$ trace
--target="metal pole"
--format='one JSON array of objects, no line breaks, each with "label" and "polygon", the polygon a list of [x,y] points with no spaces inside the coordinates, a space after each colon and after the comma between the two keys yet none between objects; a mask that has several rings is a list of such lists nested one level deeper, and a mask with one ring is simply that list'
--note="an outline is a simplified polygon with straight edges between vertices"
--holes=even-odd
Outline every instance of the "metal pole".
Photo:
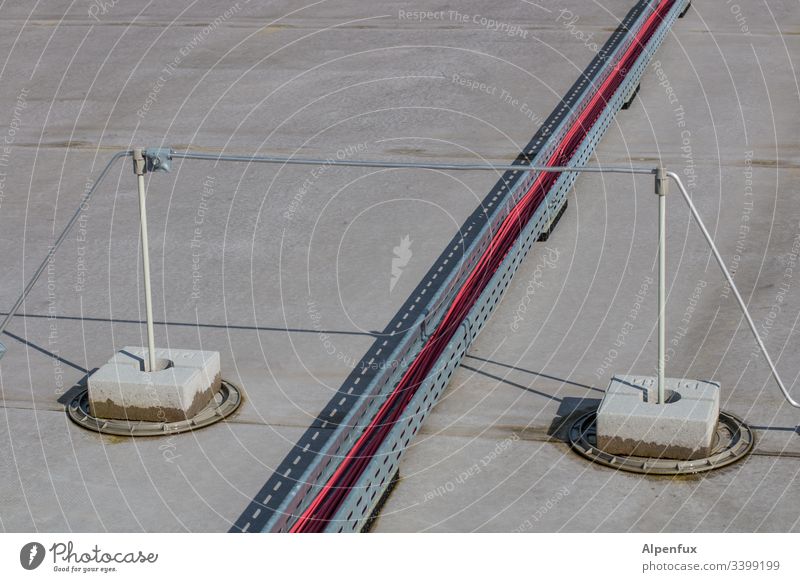
[{"label": "metal pole", "polygon": [[665,404],[665,373],[666,327],[665,314],[666,292],[666,198],[668,181],[664,167],[658,167],[655,174],[655,192],[659,199],[658,254],[658,361],[657,367],[658,383],[658,395],[657,404]]},{"label": "metal pole", "polygon": [[141,240],[146,312],[146,318],[148,349],[148,371],[153,372],[156,368],[155,348],[150,275],[146,206],[146,194],[144,178],[146,167],[142,149],[134,149],[133,157],[134,167],[134,173],[137,175],[141,232]]}]

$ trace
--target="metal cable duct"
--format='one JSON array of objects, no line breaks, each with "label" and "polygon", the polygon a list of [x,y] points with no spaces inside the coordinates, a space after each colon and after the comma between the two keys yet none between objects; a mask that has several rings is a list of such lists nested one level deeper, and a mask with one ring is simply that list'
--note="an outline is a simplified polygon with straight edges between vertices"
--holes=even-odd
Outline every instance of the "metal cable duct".
[{"label": "metal cable duct", "polygon": [[[530,188],[503,221],[490,243],[462,286],[444,317],[360,437],[319,492],[291,528],[290,532],[314,532],[324,530],[388,434],[404,413],[406,407],[481,294],[510,249],[559,176],[558,172],[539,173]],[[675,0],[662,0],[635,35],[633,41],[550,156],[546,166],[563,166],[567,165],[639,57],[673,5]]]},{"label": "metal cable duct", "polygon": [[[504,218],[534,183],[535,173],[527,170],[544,165],[616,63],[630,46],[632,39],[654,9],[656,2],[641,0],[634,5],[521,152],[514,162],[462,225],[397,313],[393,316],[349,376],[253,498],[232,527],[231,531],[287,531],[324,485],[371,420],[429,336],[439,323]],[[398,468],[399,458],[446,385],[456,366],[488,317],[530,245],[553,221],[565,207],[567,194],[576,178],[576,172],[565,172],[558,179],[504,263],[442,356],[436,367],[411,401],[412,411],[396,424],[334,520],[328,529],[355,531],[362,529]],[[648,52],[642,56],[569,167],[584,167],[592,151],[623,102],[630,99],[650,56],[660,44],[677,12],[673,9],[668,22],[650,42]],[[400,362],[403,366],[384,366],[383,362]],[[675,8],[685,8],[687,2],[680,0]]]}]

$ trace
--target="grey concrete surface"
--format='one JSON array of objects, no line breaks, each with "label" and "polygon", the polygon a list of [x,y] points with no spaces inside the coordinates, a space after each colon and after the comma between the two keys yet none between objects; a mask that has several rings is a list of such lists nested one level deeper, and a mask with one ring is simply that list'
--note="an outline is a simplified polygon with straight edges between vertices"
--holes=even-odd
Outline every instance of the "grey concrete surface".
[{"label": "grey concrete surface", "polygon": [[[379,531],[800,531],[800,436],[798,411],[784,401],[697,229],[677,193],[668,197],[668,234],[667,375],[720,381],[722,409],[740,416],[756,429],[755,454],[741,464],[694,478],[648,478],[591,466],[576,458],[563,443],[570,418],[597,405],[612,374],[655,374],[656,363],[657,204],[650,179],[581,176],[566,213],[548,242],[532,250],[500,305],[405,458],[399,482],[375,527]],[[720,245],[784,378],[797,396],[799,291],[795,275],[800,228],[797,136],[800,122],[791,112],[798,107],[797,65],[799,12],[785,3],[740,6],[745,23],[723,5],[695,1],[687,16],[678,22],[648,71],[632,109],[622,112],[597,151],[595,162],[613,164],[632,159],[649,164],[659,159],[689,182],[692,197]],[[620,348],[614,344],[624,328],[631,327]]]},{"label": "grey concrete surface", "polygon": [[[0,525],[3,529],[226,530],[325,403],[494,181],[496,176],[414,172],[232,166],[187,161],[166,174],[148,175],[148,206],[157,344],[163,347],[220,351],[223,377],[242,386],[246,402],[226,424],[174,440],[182,469],[201,482],[194,489],[166,460],[158,442],[111,439],[82,431],[66,421],[62,409],[84,378],[124,345],[145,345],[134,177],[128,164],[116,167],[3,339],[11,348],[0,364],[3,410],[3,480]],[[316,4],[183,2],[76,4],[3,5],[0,21],[2,134],[7,146],[0,192],[0,305],[10,305],[89,183],[114,150],[138,145],[312,156],[507,161],[513,158],[592,56],[585,47],[563,42],[552,12],[512,2],[490,9],[494,19],[516,21],[527,31],[523,39],[464,22],[420,22],[399,13],[418,4],[326,2]],[[407,236],[414,256],[393,281],[393,249]],[[482,2],[461,2],[459,14],[486,14]],[[615,19],[600,6],[594,10],[603,26],[613,26]],[[524,112],[499,98],[506,93],[530,105]],[[479,84],[490,85],[497,96],[486,102]],[[156,508],[151,496],[161,494],[165,502]]]},{"label": "grey concrete surface", "polygon": [[[196,433],[135,441],[89,433],[69,423],[63,406],[86,375],[124,345],[145,345],[135,183],[129,164],[118,166],[4,337],[8,352],[0,363],[0,463],[0,528],[7,531],[225,531],[320,410],[497,177],[485,174],[228,166],[186,161],[170,173],[147,176],[157,344],[164,347],[220,351],[223,377],[242,386],[246,402],[232,419]],[[211,151],[454,161],[511,161],[593,56],[593,38],[602,43],[633,0],[439,3],[334,1],[306,4],[202,1],[110,3],[106,11],[93,10],[94,3],[5,4],[0,10],[0,136],[7,146],[0,191],[0,306],[10,306],[91,179],[117,148],[163,145]],[[653,370],[654,287],[646,293],[634,331],[609,367],[596,374],[628,313],[645,276],[653,277],[655,204],[648,181],[584,175],[554,236],[529,255],[505,299],[406,457],[399,484],[376,525],[377,531],[519,529],[526,519],[541,530],[797,530],[797,413],[783,405],[722,287],[705,248],[676,197],[670,198],[670,321],[680,321],[695,301],[685,332],[667,331],[677,343],[668,368],[669,375],[716,379],[723,384],[722,406],[759,427],[758,457],[699,480],[656,481],[611,473],[585,465],[558,442],[559,419],[598,400],[611,374]],[[797,210],[797,87],[792,67],[800,19],[789,3],[746,10],[751,34],[745,36],[732,14],[698,1],[657,55],[686,113],[697,180],[692,193],[732,261],[745,203],[755,200],[736,275],[760,323],[768,321],[800,220]],[[650,70],[633,107],[620,115],[597,155],[600,162],[665,160],[683,171],[681,131],[656,71]],[[791,380],[796,373],[798,295],[795,283],[785,294],[766,342]],[[422,21],[399,13],[405,10],[451,10],[520,25],[523,33],[511,35],[457,19]],[[392,250],[408,235],[413,256],[392,284]],[[745,152],[750,152],[756,196],[744,195]],[[562,499],[538,521],[532,517],[561,491]],[[458,475],[478,463],[480,471],[456,484]],[[572,25],[559,18],[564,8],[580,17]],[[557,250],[558,259],[545,263],[546,247]]]}]

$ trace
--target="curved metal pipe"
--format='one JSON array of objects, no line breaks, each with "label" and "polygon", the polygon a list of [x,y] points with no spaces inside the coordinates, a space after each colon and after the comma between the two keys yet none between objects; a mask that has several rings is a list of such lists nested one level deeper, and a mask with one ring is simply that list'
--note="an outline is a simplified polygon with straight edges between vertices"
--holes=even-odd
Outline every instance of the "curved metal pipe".
[{"label": "curved metal pipe", "polygon": [[795,408],[800,408],[800,402],[794,400],[785,386],[757,330],[754,322],[743,299],[734,283],[732,276],[726,266],[710,234],[704,224],[691,198],[679,177],[675,172],[667,171],[667,175],[675,182],[706,240],[736,299],[756,341],[769,366],[775,380],[788,403]]}]

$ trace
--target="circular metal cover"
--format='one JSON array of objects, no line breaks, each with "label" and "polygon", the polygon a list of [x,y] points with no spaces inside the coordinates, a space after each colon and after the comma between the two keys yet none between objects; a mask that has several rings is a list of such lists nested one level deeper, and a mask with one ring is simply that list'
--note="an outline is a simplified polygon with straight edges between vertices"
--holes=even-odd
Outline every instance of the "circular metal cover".
[{"label": "circular metal cover", "polygon": [[209,404],[194,417],[183,421],[171,422],[131,421],[126,420],[97,418],[90,415],[88,404],[88,390],[83,391],[74,397],[67,407],[67,412],[70,419],[84,428],[102,433],[123,436],[158,436],[169,435],[198,429],[215,423],[232,414],[239,406],[242,400],[240,390],[230,382],[222,380],[220,389]]},{"label": "circular metal cover", "polygon": [[745,457],[752,450],[755,440],[753,433],[745,423],[732,414],[721,411],[717,427],[716,442],[711,454],[707,457],[693,460],[678,460],[608,454],[596,447],[596,410],[579,417],[572,426],[569,433],[570,444],[574,450],[584,457],[599,464],[626,471],[645,474],[668,475],[694,474],[727,466]]}]

